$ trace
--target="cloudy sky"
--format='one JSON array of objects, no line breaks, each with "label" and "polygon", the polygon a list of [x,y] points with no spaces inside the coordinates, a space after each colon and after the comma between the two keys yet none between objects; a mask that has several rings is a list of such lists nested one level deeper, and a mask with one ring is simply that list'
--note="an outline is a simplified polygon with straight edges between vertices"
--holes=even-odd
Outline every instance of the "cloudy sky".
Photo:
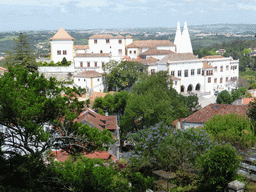
[{"label": "cloudy sky", "polygon": [[61,26],[65,29],[87,29],[110,28],[125,28],[148,27],[175,27],[179,20],[182,26],[185,20],[189,25],[214,24],[222,23],[239,24],[256,24],[256,0],[0,0],[0,31],[15,30],[58,30]]}]

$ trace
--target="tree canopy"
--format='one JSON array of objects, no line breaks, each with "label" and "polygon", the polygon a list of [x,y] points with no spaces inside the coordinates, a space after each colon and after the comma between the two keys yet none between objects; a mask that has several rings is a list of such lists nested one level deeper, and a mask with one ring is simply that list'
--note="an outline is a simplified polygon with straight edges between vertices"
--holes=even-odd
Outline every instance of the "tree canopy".
[{"label": "tree canopy", "polygon": [[129,132],[136,132],[144,127],[152,126],[162,121],[166,123],[166,124],[170,126],[175,119],[187,116],[190,113],[188,108],[181,99],[176,90],[171,87],[171,79],[166,72],[160,71],[162,72],[155,73],[149,76],[144,76],[139,79],[135,84],[129,98],[120,123],[121,131],[122,134],[125,134]]},{"label": "tree canopy", "polygon": [[129,90],[137,80],[139,76],[146,73],[146,70],[144,65],[138,62],[128,61],[122,61],[119,63],[115,61],[109,61],[104,67],[104,74],[105,82],[108,88],[108,90],[118,90],[116,91],[125,90]]}]

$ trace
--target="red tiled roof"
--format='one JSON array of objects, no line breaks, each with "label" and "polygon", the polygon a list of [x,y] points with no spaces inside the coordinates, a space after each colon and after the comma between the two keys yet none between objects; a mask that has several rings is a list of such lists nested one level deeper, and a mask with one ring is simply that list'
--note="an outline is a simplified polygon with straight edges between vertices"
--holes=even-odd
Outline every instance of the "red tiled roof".
[{"label": "red tiled roof", "polygon": [[[243,106],[244,105],[248,105],[250,102],[254,102],[255,98],[243,98],[242,101]],[[252,92],[252,94],[253,94],[253,93]]]},{"label": "red tiled roof", "polygon": [[115,38],[111,35],[107,34],[102,34],[100,35],[96,34],[88,38],[91,39],[112,39]]},{"label": "red tiled roof", "polygon": [[128,39],[132,39],[134,38],[130,35],[128,35],[127,34],[126,39],[130,38]]},{"label": "red tiled roof", "polygon": [[170,75],[170,78],[173,80],[181,80],[181,79],[174,76]]},{"label": "red tiled roof", "polygon": [[161,62],[175,61],[188,60],[198,60],[200,59],[191,53],[176,53],[174,54],[170,54],[166,56],[162,59],[161,58]]},{"label": "red tiled roof", "polygon": [[104,116],[99,114],[88,108],[87,107],[87,111],[83,112],[79,115],[77,119],[74,119],[78,122],[81,122],[85,120],[87,122],[93,126],[101,130],[105,129],[103,128],[110,130],[116,130],[118,128],[117,125],[117,117],[115,116]]},{"label": "red tiled roof", "polygon": [[129,61],[137,62],[141,63],[145,65],[156,65],[156,63],[158,60],[152,57],[150,57],[147,59],[142,59],[139,57],[136,58],[138,59],[132,59]]},{"label": "red tiled roof", "polygon": [[113,94],[115,93],[112,91],[108,93],[100,92],[93,92],[92,96],[90,98],[90,108],[94,107],[93,106],[93,104],[96,98],[98,97],[102,97],[103,98],[108,94],[114,95]]},{"label": "red tiled roof", "polygon": [[127,48],[143,48],[141,47],[150,48],[156,48],[158,46],[175,46],[171,41],[167,40],[142,40],[138,41],[135,41],[132,43],[128,45],[127,44]]},{"label": "red tiled roof", "polygon": [[76,57],[110,57],[110,53],[78,53],[77,52]]},{"label": "red tiled roof", "polygon": [[[92,153],[88,153],[84,152],[83,154],[87,157],[92,158],[101,158],[105,160],[109,159],[109,158],[113,160],[115,160],[115,157],[106,151],[97,151]],[[51,156],[49,155],[54,155],[54,159],[58,160],[59,162],[63,162],[67,160],[69,156],[69,154],[65,151],[61,149],[62,150],[57,151],[53,151],[48,155]]]},{"label": "red tiled roof", "polygon": [[3,72],[7,72],[8,70],[6,68],[2,67],[0,67],[0,71]]},{"label": "red tiled roof", "polygon": [[140,55],[163,55],[174,54],[175,52],[168,50],[158,50],[155,48],[150,48],[152,49],[148,49],[147,51],[141,53]]},{"label": "red tiled roof", "polygon": [[220,55],[212,55],[210,56],[206,56],[202,58],[205,59],[213,59],[222,58],[226,58],[224,56]]},{"label": "red tiled roof", "polygon": [[61,27],[58,31],[50,40],[58,40],[62,39],[69,40],[74,40],[74,38],[72,37]]},{"label": "red tiled roof", "polygon": [[95,151],[97,152],[89,153],[83,153],[86,157],[93,158],[101,158],[105,160],[110,159],[115,160],[115,157],[106,151],[100,152]]},{"label": "red tiled roof", "polygon": [[215,68],[213,67],[206,62],[203,62],[203,67],[204,69]]},{"label": "red tiled roof", "polygon": [[210,104],[196,112],[183,120],[187,122],[200,123],[204,123],[209,120],[215,115],[220,114],[222,115],[236,113],[240,115],[246,115],[248,107],[249,106],[243,105],[237,105],[219,104]]},{"label": "red tiled roof", "polygon": [[121,35],[118,35],[113,38],[117,39],[123,39],[125,38]]},{"label": "red tiled roof", "polygon": [[73,76],[76,77],[90,77],[88,78],[95,77],[101,77],[102,75],[102,73],[99,73],[95,71],[85,71],[76,75]]},{"label": "red tiled roof", "polygon": [[85,50],[89,48],[89,46],[87,45],[74,45],[74,48],[80,50]]}]

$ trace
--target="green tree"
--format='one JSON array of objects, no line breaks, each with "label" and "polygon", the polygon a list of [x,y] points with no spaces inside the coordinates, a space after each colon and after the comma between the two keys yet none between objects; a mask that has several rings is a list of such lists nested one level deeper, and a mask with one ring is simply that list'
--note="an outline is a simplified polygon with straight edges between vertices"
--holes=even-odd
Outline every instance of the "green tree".
[{"label": "green tree", "polygon": [[27,68],[32,72],[36,70],[37,70],[38,66],[34,55],[29,44],[29,41],[27,36],[22,33],[20,33],[17,39],[14,39],[14,43],[15,43],[13,50],[10,52],[5,53],[8,55],[6,59],[5,60],[5,66],[11,65],[15,65],[17,64]]},{"label": "green tree", "polygon": [[114,90],[118,91],[123,90],[129,90],[137,80],[139,76],[146,73],[146,69],[144,65],[140,63],[136,62],[128,61],[122,61],[119,63],[115,61],[111,61],[105,65],[104,68],[104,74],[105,82],[108,88],[108,90]]},{"label": "green tree", "polygon": [[231,104],[233,101],[232,97],[228,91],[227,90],[223,90],[225,91],[222,91],[219,93],[217,98],[216,101],[217,104]]},{"label": "green tree", "polygon": [[247,148],[253,146],[255,143],[255,135],[252,124],[248,118],[243,116],[239,116],[238,114],[228,114],[223,116],[221,115],[217,115],[213,117],[208,121],[205,123],[204,128],[213,138],[219,142],[225,141],[226,142],[230,142],[232,145],[237,147],[241,149]]},{"label": "green tree", "polygon": [[61,62],[61,65],[65,66],[68,65],[68,61],[67,60],[65,56]]},{"label": "green tree", "polygon": [[202,182],[205,187],[205,189],[200,191],[213,191],[211,192],[222,191],[226,187],[228,183],[235,179],[240,163],[240,159],[238,155],[236,153],[236,149],[228,145],[216,145],[210,150],[200,158],[201,172],[202,178],[203,176],[203,180]]},{"label": "green tree", "polygon": [[167,72],[161,72],[155,73],[149,76],[141,77],[136,83],[133,87],[133,89],[129,98],[120,123],[121,130],[121,134],[123,135],[129,132],[136,132],[144,127],[149,127],[154,125],[162,121],[166,123],[167,125],[171,125],[174,120],[181,117],[184,117],[189,114],[189,110],[187,106],[181,101],[176,90],[171,87],[171,82],[170,78],[167,74]]},{"label": "green tree", "polygon": [[[82,111],[84,107],[84,102],[80,102],[75,96],[75,94],[81,95],[84,90],[75,88],[65,88],[62,84],[59,88],[57,80],[51,77],[49,81],[37,72],[31,74],[29,71],[21,66],[8,66],[8,73],[5,73],[0,79],[1,94],[0,95],[0,123],[6,127],[4,138],[9,141],[4,144],[7,149],[3,152],[6,154],[13,154],[13,153],[22,155],[27,154],[31,155],[32,157],[41,158],[42,154],[51,147],[55,143],[56,139],[61,139],[64,144],[66,140],[68,140],[75,146],[78,141],[83,148],[88,148],[85,142],[91,142],[95,147],[97,146],[102,147],[103,141],[99,138],[103,138],[109,141],[109,133],[100,134],[96,130],[95,134],[93,129],[89,127],[73,121]],[[53,125],[60,132],[59,137],[52,135],[53,130],[48,128]],[[65,96],[60,95],[64,92]]]}]

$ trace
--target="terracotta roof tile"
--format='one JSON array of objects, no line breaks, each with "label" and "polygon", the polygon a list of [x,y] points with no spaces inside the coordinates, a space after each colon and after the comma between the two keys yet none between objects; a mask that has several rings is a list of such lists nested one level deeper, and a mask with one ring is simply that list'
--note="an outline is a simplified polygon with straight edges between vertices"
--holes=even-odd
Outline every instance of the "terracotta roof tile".
[{"label": "terracotta roof tile", "polygon": [[2,67],[0,67],[0,71],[3,72],[7,72],[8,70],[6,68]]},{"label": "terracotta roof tile", "polygon": [[110,57],[110,53],[78,53],[77,52],[76,57]]},{"label": "terracotta roof tile", "polygon": [[108,34],[104,34],[98,35],[100,34],[96,34],[88,38],[91,39],[114,39],[114,37],[112,35]]},{"label": "terracotta roof tile", "polygon": [[123,39],[125,38],[121,35],[118,35],[113,38],[117,39]]},{"label": "terracotta roof tile", "polygon": [[210,104],[196,112],[185,119],[186,122],[200,123],[204,123],[209,120],[215,115],[220,114],[222,115],[236,113],[240,115],[246,115],[248,107],[249,106],[243,105],[237,105],[219,104]]},{"label": "terracotta roof tile", "polygon": [[204,69],[215,68],[213,67],[206,62],[203,62],[203,67]]},{"label": "terracotta roof tile", "polygon": [[221,55],[212,55],[210,56],[206,56],[202,58],[205,59],[213,59],[224,58],[226,58]]},{"label": "terracotta roof tile", "polygon": [[105,129],[103,128],[110,130],[117,130],[117,117],[115,116],[104,116],[99,114],[88,108],[87,107],[87,111],[81,113],[76,120],[76,121],[81,122],[85,121],[86,122],[97,128],[101,130]]},{"label": "terracotta roof tile", "polygon": [[74,48],[80,50],[85,50],[89,48],[89,46],[87,45],[74,45]]},{"label": "terracotta roof tile", "polygon": [[170,75],[170,78],[173,80],[181,80],[181,79],[174,76]]},{"label": "terracotta roof tile", "polygon": [[152,57],[150,57],[147,59],[142,59],[139,57],[136,58],[138,59],[132,59],[129,61],[138,62],[139,62],[145,65],[156,65],[156,63],[158,60]]},{"label": "terracotta roof tile", "polygon": [[128,35],[127,34],[126,39],[130,38],[128,39],[132,39],[134,38],[130,35]]},{"label": "terracotta roof tile", "polygon": [[90,108],[94,107],[93,106],[93,104],[96,98],[98,97],[102,97],[103,98],[108,94],[114,95],[113,94],[115,93],[112,91],[108,93],[100,92],[93,92],[92,96],[90,98]]},{"label": "terracotta roof tile", "polygon": [[174,54],[170,54],[165,57],[164,58],[159,61],[161,62],[175,61],[188,60],[198,60],[200,59],[191,53],[176,53]]},{"label": "terracotta roof tile", "polygon": [[243,105],[247,105],[251,102],[254,102],[255,98],[243,98],[242,103]]},{"label": "terracotta roof tile", "polygon": [[135,41],[132,43],[128,45],[127,44],[127,48],[144,48],[142,47],[149,48],[156,48],[158,46],[175,46],[171,41],[167,40],[142,40],[138,41]]},{"label": "terracotta roof tile", "polygon": [[141,53],[140,55],[162,55],[175,54],[175,52],[168,50],[158,50],[155,48],[150,48],[152,49],[148,49],[147,51]]},{"label": "terracotta roof tile", "polygon": [[70,40],[74,40],[74,38],[72,37],[61,27],[58,31],[50,40],[58,40],[63,39]]},{"label": "terracotta roof tile", "polygon": [[85,71],[76,75],[73,76],[75,77],[101,77],[102,75],[102,73],[99,73],[95,71]]}]

